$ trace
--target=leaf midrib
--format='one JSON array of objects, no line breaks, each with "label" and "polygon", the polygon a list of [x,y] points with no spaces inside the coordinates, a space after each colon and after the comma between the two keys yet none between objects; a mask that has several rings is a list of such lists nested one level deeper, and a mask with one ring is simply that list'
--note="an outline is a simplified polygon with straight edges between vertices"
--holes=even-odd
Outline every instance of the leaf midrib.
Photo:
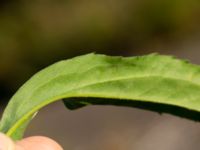
[{"label": "leaf midrib", "polygon": [[[11,129],[13,132],[13,128],[17,129],[23,122],[24,121],[30,116],[38,110],[44,106],[52,102],[56,99],[59,99],[57,100],[64,98],[75,97],[82,96],[89,97],[89,95],[81,95],[79,94],[78,96],[74,95],[71,95],[71,94],[67,97],[68,94],[66,93],[74,92],[72,91],[78,90],[82,88],[85,88],[91,86],[108,82],[112,82],[116,81],[132,79],[146,78],[159,77],[168,79],[172,80],[176,80],[181,82],[182,81],[187,82],[196,86],[198,86],[200,85],[196,83],[191,81],[192,80],[186,80],[178,78],[166,76],[154,75],[146,75],[144,76],[130,76],[118,78],[107,80],[106,80],[99,82],[94,82],[90,84],[86,84],[79,87],[75,87],[74,89],[71,89],[68,91],[59,96],[52,97],[50,100],[45,100],[44,103],[39,103],[41,104],[36,106],[30,111],[29,111],[24,115],[17,121],[14,124],[8,131],[7,133],[10,133]],[[106,97],[102,96],[101,98],[116,98],[114,97]],[[55,79],[57,78],[55,78],[50,81],[50,82]],[[47,83],[45,84],[43,84],[43,86],[47,84],[49,84]],[[31,98],[33,96],[30,96],[30,100]],[[181,107],[185,107],[183,106],[178,106]],[[161,104],[163,103],[164,105],[163,101]],[[118,98],[120,97],[115,97]]]}]

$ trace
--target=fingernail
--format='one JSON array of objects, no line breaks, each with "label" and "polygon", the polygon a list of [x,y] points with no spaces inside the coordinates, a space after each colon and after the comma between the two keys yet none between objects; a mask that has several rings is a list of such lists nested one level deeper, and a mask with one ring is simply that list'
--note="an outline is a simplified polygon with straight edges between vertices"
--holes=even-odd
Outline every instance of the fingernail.
[{"label": "fingernail", "polygon": [[5,135],[1,133],[0,134],[0,150],[14,150],[14,144],[12,140],[8,137]]}]

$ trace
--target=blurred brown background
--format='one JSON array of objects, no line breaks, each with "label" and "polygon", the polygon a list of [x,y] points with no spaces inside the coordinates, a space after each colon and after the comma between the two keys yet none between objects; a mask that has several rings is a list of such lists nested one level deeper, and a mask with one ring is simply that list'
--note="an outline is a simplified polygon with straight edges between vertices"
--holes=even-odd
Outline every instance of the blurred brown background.
[{"label": "blurred brown background", "polygon": [[[36,72],[45,67],[57,61],[90,52],[105,53],[103,54],[130,56],[146,54],[153,52],[158,52],[162,54],[170,54],[182,58],[188,59],[194,63],[200,64],[200,0],[169,0],[165,1],[155,0],[143,0],[139,1],[135,0],[49,0],[37,0],[33,1],[19,0],[0,0],[0,94],[1,112],[9,99],[22,84]],[[73,111],[66,110],[60,101],[43,109],[34,120],[27,131],[26,136],[39,134],[49,136],[60,142],[66,150],[161,150],[196,150],[200,148],[200,123],[165,114],[161,115],[148,111],[130,108],[109,106],[92,106]]]}]

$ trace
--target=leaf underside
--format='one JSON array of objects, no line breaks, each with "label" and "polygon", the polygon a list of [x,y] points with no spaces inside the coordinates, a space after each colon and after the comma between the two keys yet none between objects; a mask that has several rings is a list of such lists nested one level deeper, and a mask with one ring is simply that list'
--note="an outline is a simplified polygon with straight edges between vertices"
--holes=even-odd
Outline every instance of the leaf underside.
[{"label": "leaf underside", "polygon": [[160,113],[165,112],[199,121],[200,119],[200,67],[196,65],[191,64],[184,60],[179,60],[173,57],[154,54],[136,57],[121,57],[101,55],[92,53],[56,63],[34,75],[30,80],[23,85],[11,99],[4,113],[0,123],[0,131],[5,133],[14,139],[17,140],[21,139],[27,126],[37,111],[48,104],[58,100],[63,99],[66,106],[70,109],[74,109],[89,105],[107,105],[126,106],[152,110]]}]

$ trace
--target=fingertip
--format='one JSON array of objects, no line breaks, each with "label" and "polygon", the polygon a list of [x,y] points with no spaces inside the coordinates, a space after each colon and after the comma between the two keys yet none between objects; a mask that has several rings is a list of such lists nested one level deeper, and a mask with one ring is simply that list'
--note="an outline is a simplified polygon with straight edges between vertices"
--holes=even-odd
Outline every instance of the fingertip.
[{"label": "fingertip", "polygon": [[2,133],[0,133],[0,150],[14,150],[15,148],[14,142],[13,142],[9,137]]},{"label": "fingertip", "polygon": [[32,150],[37,150],[35,149],[40,150],[63,150],[63,148],[55,141],[47,137],[41,136],[32,136],[34,137],[29,137],[15,143],[19,146],[25,148],[23,149]]}]

